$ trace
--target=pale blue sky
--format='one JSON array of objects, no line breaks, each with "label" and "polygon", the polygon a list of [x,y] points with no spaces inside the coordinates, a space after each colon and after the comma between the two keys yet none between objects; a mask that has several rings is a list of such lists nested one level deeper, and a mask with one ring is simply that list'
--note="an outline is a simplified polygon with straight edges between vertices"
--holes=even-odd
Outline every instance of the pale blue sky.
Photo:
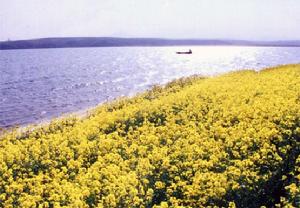
[{"label": "pale blue sky", "polygon": [[300,0],[0,0],[0,40],[6,40],[9,38],[13,40],[48,37],[97,36],[132,37],[153,37],[176,38],[207,38],[211,39],[216,38],[260,40],[289,39],[300,39]]}]

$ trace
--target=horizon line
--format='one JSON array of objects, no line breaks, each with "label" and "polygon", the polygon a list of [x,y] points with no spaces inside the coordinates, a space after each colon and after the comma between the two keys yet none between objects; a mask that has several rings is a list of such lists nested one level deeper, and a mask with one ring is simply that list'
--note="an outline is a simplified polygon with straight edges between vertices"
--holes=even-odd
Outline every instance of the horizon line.
[{"label": "horizon line", "polygon": [[167,40],[207,40],[226,41],[239,41],[258,42],[273,42],[296,41],[300,41],[300,37],[299,39],[268,39],[270,40],[262,39],[245,39],[225,38],[177,38],[157,37],[136,37],[116,36],[60,36],[62,37],[56,36],[50,36],[48,37],[29,38],[27,39],[15,39],[7,38],[7,40],[0,40],[0,42],[4,42],[23,41],[37,40],[50,39],[59,39],[70,38],[68,39],[75,38],[102,38],[121,39],[148,39]]}]

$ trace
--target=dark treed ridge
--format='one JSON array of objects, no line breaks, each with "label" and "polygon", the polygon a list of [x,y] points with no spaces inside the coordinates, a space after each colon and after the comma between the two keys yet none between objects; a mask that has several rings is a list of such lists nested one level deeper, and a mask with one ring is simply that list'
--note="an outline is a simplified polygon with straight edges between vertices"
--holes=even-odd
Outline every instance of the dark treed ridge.
[{"label": "dark treed ridge", "polygon": [[300,40],[288,41],[255,41],[239,40],[205,39],[173,39],[151,38],[127,38],[105,37],[64,37],[62,38],[46,38],[26,40],[19,40],[13,41],[9,40],[0,42],[0,50],[15,49],[23,49],[46,48],[61,48],[84,47],[112,47],[135,46],[169,46],[192,45],[223,45],[264,46],[300,46]]}]

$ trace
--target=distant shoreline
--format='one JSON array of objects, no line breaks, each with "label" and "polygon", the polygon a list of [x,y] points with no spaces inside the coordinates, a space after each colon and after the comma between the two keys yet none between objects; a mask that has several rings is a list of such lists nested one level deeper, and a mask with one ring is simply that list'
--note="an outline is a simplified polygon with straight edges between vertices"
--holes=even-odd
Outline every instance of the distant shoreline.
[{"label": "distant shoreline", "polygon": [[280,41],[282,40],[274,41],[259,41],[237,40],[213,39],[173,39],[151,38],[125,38],[103,37],[66,37],[62,38],[46,38],[25,40],[5,41],[0,42],[0,50],[28,49],[56,48],[72,48],[95,47],[158,47],[187,46],[242,46],[265,47],[300,47],[300,40]]}]

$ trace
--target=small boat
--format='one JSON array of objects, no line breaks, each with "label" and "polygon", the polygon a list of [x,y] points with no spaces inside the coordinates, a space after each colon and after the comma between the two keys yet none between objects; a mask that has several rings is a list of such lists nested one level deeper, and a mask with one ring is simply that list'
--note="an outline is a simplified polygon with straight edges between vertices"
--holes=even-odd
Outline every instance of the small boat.
[{"label": "small boat", "polygon": [[190,48],[189,51],[183,52],[176,52],[176,54],[192,54],[192,50]]}]

